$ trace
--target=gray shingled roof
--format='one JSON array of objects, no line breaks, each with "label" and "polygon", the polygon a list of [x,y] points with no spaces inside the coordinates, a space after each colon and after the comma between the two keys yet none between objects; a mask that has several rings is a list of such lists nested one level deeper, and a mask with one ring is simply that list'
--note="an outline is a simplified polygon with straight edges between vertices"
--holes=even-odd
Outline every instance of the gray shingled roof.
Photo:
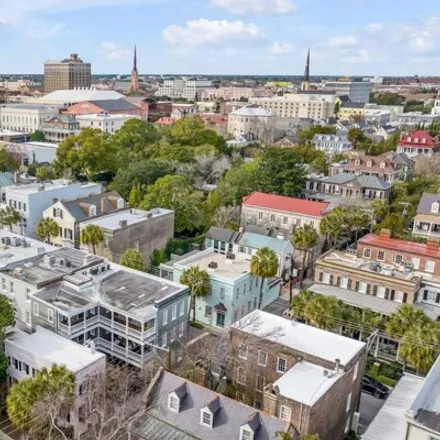
[{"label": "gray shingled roof", "polygon": [[[131,432],[144,440],[187,440],[195,438],[202,440],[227,440],[238,439],[240,434],[240,427],[250,423],[255,426],[255,413],[258,413],[261,424],[255,435],[253,440],[276,440],[276,431],[285,431],[286,424],[280,419],[258,411],[254,408],[226,397],[169,373],[164,371],[158,381],[153,391],[151,402],[147,415],[143,417]],[[186,381],[188,394],[182,403],[179,413],[172,412],[168,408],[168,395]],[[215,415],[212,428],[206,427],[200,424],[200,411],[218,397],[219,408]],[[161,437],[150,434],[153,429],[163,429]],[[152,417],[159,421],[153,424]],[[173,425],[174,429],[169,429],[169,425]]]},{"label": "gray shingled roof", "polygon": [[365,175],[359,175],[361,176],[357,176],[357,180],[362,187],[382,190],[386,190],[390,188],[391,188],[391,184],[381,179],[376,176],[370,175],[371,176]]},{"label": "gray shingled roof", "polygon": [[211,227],[206,236],[206,238],[211,239],[218,240],[224,242],[232,242],[234,237],[237,233],[234,231],[229,229],[217,227],[213,226],[214,227]]},{"label": "gray shingled roof", "polygon": [[437,194],[423,193],[417,209],[417,213],[420,214],[431,214],[431,208],[433,203],[435,202],[440,203],[440,194]]},{"label": "gray shingled roof", "polygon": [[341,108],[363,108],[365,107],[365,103],[353,102],[343,102],[341,106]]},{"label": "gray shingled roof", "polygon": [[345,184],[345,183],[353,181],[356,181],[356,177],[352,174],[348,173],[340,173],[336,175],[328,178],[329,179],[325,179],[325,183]]},{"label": "gray shingled roof", "polygon": [[107,112],[118,110],[130,110],[139,109],[139,107],[129,102],[124,99],[117,99],[113,100],[98,100],[88,101],[91,103],[97,106]]}]

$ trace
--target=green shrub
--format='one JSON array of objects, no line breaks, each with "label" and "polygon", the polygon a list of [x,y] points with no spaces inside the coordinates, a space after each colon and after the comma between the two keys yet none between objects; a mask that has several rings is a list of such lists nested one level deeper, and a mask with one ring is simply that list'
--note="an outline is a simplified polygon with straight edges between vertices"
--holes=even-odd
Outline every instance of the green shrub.
[{"label": "green shrub", "polygon": [[193,327],[199,329],[203,329],[204,327],[203,325],[195,321],[191,321],[190,324]]}]

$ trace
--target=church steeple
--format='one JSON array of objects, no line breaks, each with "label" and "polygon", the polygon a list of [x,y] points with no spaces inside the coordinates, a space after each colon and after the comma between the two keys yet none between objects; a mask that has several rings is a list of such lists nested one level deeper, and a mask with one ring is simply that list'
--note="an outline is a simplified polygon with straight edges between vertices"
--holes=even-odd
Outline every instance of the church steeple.
[{"label": "church steeple", "polygon": [[304,75],[301,85],[301,89],[302,91],[306,91],[310,89],[310,48],[308,51],[305,68]]},{"label": "church steeple", "polygon": [[134,48],[133,69],[132,68],[131,79],[131,85],[130,92],[133,93],[138,93],[139,91],[139,78],[137,64],[137,49],[135,44]]}]

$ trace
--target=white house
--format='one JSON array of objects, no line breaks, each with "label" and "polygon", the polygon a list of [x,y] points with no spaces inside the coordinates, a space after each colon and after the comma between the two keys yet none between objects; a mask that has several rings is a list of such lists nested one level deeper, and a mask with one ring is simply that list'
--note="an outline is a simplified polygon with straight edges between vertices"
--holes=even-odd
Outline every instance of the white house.
[{"label": "white house", "polygon": [[353,147],[351,143],[346,136],[342,135],[336,135],[316,134],[313,139],[312,142],[315,147],[318,151],[324,151],[328,156],[332,156],[338,154],[345,153],[351,151]]},{"label": "white house", "polygon": [[78,344],[41,327],[37,327],[35,333],[31,334],[20,331],[16,331],[8,336],[5,342],[5,354],[8,360],[7,374],[10,385],[19,381],[35,376],[43,367],[50,368],[55,364],[65,367],[75,375],[76,397],[69,419],[74,431],[74,438],[78,439],[87,429],[82,407],[85,403],[85,399],[81,395],[82,384],[91,377],[105,374],[106,368],[106,358],[104,354],[97,352],[92,344],[88,347]]},{"label": "white house", "polygon": [[19,183],[1,188],[1,202],[0,206],[10,206],[17,210],[20,214],[21,220],[20,224],[15,227],[16,231],[33,238],[36,238],[36,226],[43,216],[43,212],[54,203],[54,201],[63,199],[70,200],[95,194],[99,194],[103,191],[101,184],[95,183],[82,183],[78,182],[74,183],[70,180],[61,179],[42,183]]},{"label": "white house", "polygon": [[98,129],[104,132],[113,134],[123,126],[125,122],[131,119],[140,119],[140,117],[135,115],[111,114],[104,113],[100,114],[79,115],[75,117],[78,122],[81,129],[91,128]]}]

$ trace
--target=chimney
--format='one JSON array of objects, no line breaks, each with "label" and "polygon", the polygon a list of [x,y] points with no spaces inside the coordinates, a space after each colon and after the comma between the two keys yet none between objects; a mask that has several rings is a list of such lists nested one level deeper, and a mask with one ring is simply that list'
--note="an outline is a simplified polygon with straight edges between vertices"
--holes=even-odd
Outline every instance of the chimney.
[{"label": "chimney", "polygon": [[107,213],[106,212],[106,199],[107,201],[106,197],[102,197],[104,198],[101,198],[101,214]]},{"label": "chimney", "polygon": [[53,203],[51,204],[54,204],[58,202],[58,198],[53,198]]},{"label": "chimney", "polygon": [[435,239],[429,237],[426,243],[426,249],[429,250],[437,250],[439,246],[439,241]]},{"label": "chimney", "polygon": [[16,184],[20,183],[21,180],[20,173],[21,172],[18,171],[14,172],[13,176],[13,180],[14,184]]},{"label": "chimney", "polygon": [[335,372],[338,373],[339,373],[340,367],[340,363],[341,363],[340,359],[335,359]]},{"label": "chimney", "polygon": [[390,229],[381,229],[380,233],[379,234],[380,237],[389,238],[391,238],[391,233]]},{"label": "chimney", "polygon": [[128,222],[127,224],[127,220],[120,220],[119,222],[119,226],[122,228],[127,226]]}]

